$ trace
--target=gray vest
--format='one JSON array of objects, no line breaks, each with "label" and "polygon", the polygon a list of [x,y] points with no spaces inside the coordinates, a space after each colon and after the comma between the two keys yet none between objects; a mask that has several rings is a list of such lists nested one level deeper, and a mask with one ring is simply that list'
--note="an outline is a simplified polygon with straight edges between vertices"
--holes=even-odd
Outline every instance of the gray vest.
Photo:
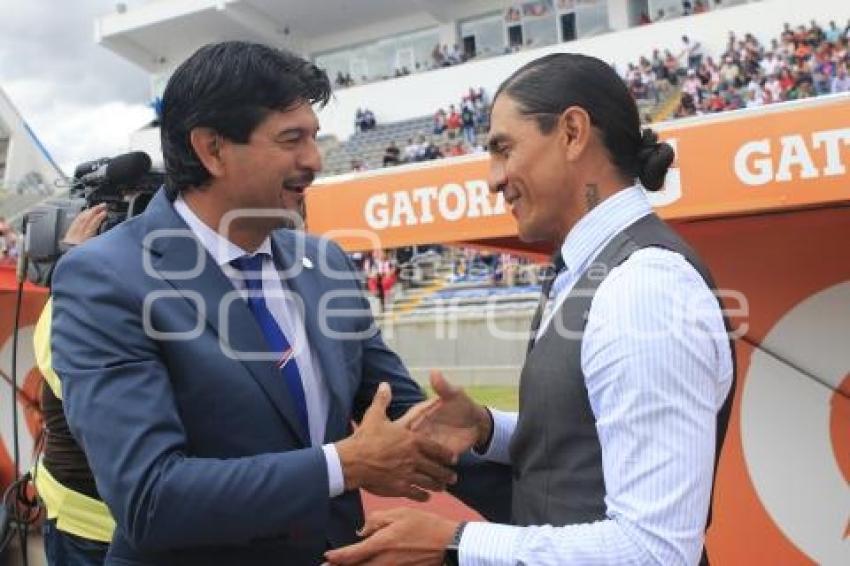
[{"label": "gray vest", "polygon": [[[557,526],[598,521],[606,518],[604,497],[606,493],[602,469],[601,450],[595,418],[590,405],[581,363],[582,338],[593,296],[607,274],[637,250],[648,247],[660,247],[679,253],[693,265],[711,289],[715,289],[711,275],[697,256],[681,238],[654,214],[649,214],[622,231],[603,249],[590,267],[580,278],[564,302],[554,314],[547,329],[530,351],[522,370],[519,394],[519,419],[510,447],[513,468],[512,523],[519,525],[536,525],[549,524]],[[718,416],[715,468],[728,421],[732,398],[730,394]],[[540,309],[531,328],[539,324]]]}]

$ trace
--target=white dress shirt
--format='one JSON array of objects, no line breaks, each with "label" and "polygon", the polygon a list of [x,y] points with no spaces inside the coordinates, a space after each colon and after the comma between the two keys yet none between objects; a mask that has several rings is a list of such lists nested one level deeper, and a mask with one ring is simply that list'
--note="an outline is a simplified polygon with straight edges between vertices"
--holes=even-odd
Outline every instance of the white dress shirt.
[{"label": "white dress shirt", "polygon": [[[728,395],[734,369],[727,335],[718,302],[695,268],[680,254],[660,248],[644,248],[612,270],[594,295],[582,344],[581,363],[600,442],[606,495],[606,519],[593,523],[560,527],[546,526],[521,527],[469,522],[463,534],[459,551],[461,566],[532,565],[697,564],[701,555],[713,477],[717,413]],[[553,306],[541,327],[541,334],[582,274],[613,237],[652,210],[640,187],[634,186],[607,198],[578,222],[565,239],[562,250],[567,269],[553,282]],[[492,410],[495,428],[486,459],[510,464],[509,444],[517,423],[517,414]]]},{"label": "white dress shirt", "polygon": [[[182,197],[175,199],[174,208],[237,290],[244,291],[246,287],[241,273],[230,265],[231,261],[245,255],[264,253],[262,272],[264,301],[292,347],[303,385],[308,416],[309,435],[313,446],[323,442],[330,401],[329,393],[316,352],[310,349],[301,310],[284,289],[284,285],[272,260],[271,238],[267,237],[253,254],[248,253],[205,224],[189,207]],[[338,454],[333,444],[324,444],[323,449],[326,460],[329,482],[329,496],[334,497],[344,492],[344,478]],[[281,387],[286,386],[281,375]]]}]

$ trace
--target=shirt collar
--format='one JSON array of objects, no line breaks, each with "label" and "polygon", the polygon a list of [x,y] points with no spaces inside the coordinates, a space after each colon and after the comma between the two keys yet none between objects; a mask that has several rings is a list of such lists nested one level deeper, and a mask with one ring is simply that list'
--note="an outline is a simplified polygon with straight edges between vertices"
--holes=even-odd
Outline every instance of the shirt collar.
[{"label": "shirt collar", "polygon": [[258,253],[265,253],[271,255],[271,237],[266,237],[255,252],[251,254],[235,244],[204,223],[191,209],[182,197],[182,195],[178,195],[174,202],[174,208],[177,213],[185,221],[189,228],[220,267],[227,265],[233,260],[246,255],[254,255]]},{"label": "shirt collar", "polygon": [[639,185],[634,185],[616,193],[603,201],[583,217],[579,221],[569,232],[561,248],[561,252],[567,269],[575,276],[581,275],[591,261],[612,238],[639,219],[652,212],[648,199]]}]

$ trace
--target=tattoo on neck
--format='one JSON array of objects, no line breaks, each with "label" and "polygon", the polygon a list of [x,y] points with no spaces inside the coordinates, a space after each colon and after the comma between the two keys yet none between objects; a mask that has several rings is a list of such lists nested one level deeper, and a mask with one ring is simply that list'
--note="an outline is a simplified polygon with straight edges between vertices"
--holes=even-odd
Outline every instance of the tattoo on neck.
[{"label": "tattoo on neck", "polygon": [[587,212],[589,212],[595,208],[600,202],[599,190],[597,184],[587,184],[585,193]]}]

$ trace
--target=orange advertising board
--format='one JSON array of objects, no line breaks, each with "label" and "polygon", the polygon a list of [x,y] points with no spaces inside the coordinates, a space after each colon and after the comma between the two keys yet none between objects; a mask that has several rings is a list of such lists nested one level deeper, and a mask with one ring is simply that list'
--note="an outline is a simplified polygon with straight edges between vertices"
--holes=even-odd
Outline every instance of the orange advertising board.
[{"label": "orange advertising board", "polygon": [[[692,218],[747,214],[850,201],[847,167],[850,163],[850,96],[844,95],[680,121],[658,127],[661,137],[673,145],[679,156],[668,176],[664,190],[649,196],[661,217],[673,221]],[[311,232],[331,237],[350,250],[399,247],[403,245],[475,241],[516,235],[516,227],[502,196],[489,194],[487,180],[489,159],[485,154],[324,179],[307,191],[307,225]]]}]

